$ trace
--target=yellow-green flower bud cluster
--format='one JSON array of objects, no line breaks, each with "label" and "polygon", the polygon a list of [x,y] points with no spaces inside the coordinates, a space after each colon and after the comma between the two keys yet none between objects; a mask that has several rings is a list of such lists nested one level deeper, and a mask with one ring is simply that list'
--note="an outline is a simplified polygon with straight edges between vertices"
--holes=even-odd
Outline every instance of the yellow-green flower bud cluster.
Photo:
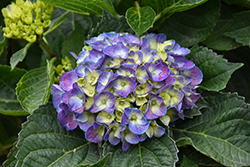
[{"label": "yellow-green flower bud cluster", "polygon": [[28,41],[29,42],[35,42],[37,39],[37,35],[41,37],[43,33],[45,28],[46,28],[50,25],[51,21],[51,16],[53,12],[53,6],[37,0],[35,4],[28,0],[24,1],[25,0],[16,0],[16,3],[12,3],[5,8],[2,9],[2,13],[4,17],[5,27],[3,28],[4,34],[7,38],[20,39],[24,39]]},{"label": "yellow-green flower bud cluster", "polygon": [[60,64],[56,67],[54,68],[57,75],[56,77],[55,75],[55,80],[54,78],[55,83],[59,83],[59,79],[62,75],[63,74],[66,72],[71,71],[69,70],[73,68],[72,65],[72,64],[68,57],[66,55],[65,59],[61,59],[61,64]]}]

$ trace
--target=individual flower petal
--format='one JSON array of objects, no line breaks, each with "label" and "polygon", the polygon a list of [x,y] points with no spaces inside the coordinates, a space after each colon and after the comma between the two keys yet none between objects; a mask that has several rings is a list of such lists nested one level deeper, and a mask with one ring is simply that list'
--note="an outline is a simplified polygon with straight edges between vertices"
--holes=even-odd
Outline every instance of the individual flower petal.
[{"label": "individual flower petal", "polygon": [[98,83],[96,89],[98,93],[101,93],[109,84],[110,83],[114,80],[113,75],[113,71],[111,70],[110,72],[106,71],[103,72],[100,76],[98,80]]},{"label": "individual flower petal", "polygon": [[79,77],[83,77],[87,74],[85,74],[85,69],[90,69],[88,64],[81,64],[77,66],[75,70],[75,72]]},{"label": "individual flower petal", "polygon": [[136,71],[135,70],[131,68],[122,67],[118,69],[114,75],[115,79],[116,78],[119,76],[127,77],[131,78],[135,78],[135,75]]},{"label": "individual flower petal", "polygon": [[89,56],[89,52],[93,49],[92,48],[91,46],[84,46],[81,52],[79,53],[78,58],[76,63],[79,64],[80,64],[84,63],[84,59],[88,56]]},{"label": "individual flower petal", "polygon": [[156,137],[160,137],[165,133],[165,129],[157,124],[155,120],[151,120],[153,121],[150,121],[150,124],[148,130],[147,129],[146,133],[149,138],[152,138],[153,136]]},{"label": "individual flower petal", "polygon": [[104,92],[100,93],[94,96],[94,102],[90,109],[91,112],[94,113],[98,112],[99,111],[104,110],[108,112],[109,113],[113,113],[114,111],[115,100],[115,96],[112,93],[108,92]]},{"label": "individual flower petal", "polygon": [[60,110],[62,109],[58,106],[62,103],[63,103],[61,99],[61,95],[65,92],[59,85],[53,84],[52,83],[52,88],[51,93],[53,97],[52,98],[53,104],[57,111],[58,112],[62,111]]},{"label": "individual flower petal", "polygon": [[66,72],[60,77],[60,85],[65,91],[69,91],[70,90],[73,88],[73,83],[75,83],[78,79],[78,77],[74,70],[70,70],[72,71]]},{"label": "individual flower petal", "polygon": [[78,123],[79,127],[85,132],[87,131],[87,129],[93,125],[95,121],[94,114],[90,112],[84,112],[80,114],[76,114],[75,119]]},{"label": "individual flower petal", "polygon": [[190,50],[186,48],[180,47],[180,45],[173,40],[172,41],[173,45],[171,47],[165,48],[167,53],[172,55],[183,56],[184,56],[190,53]]},{"label": "individual flower petal", "polygon": [[178,56],[174,56],[174,60],[171,64],[171,66],[177,69],[178,70],[187,70],[192,68],[196,65],[191,61],[189,60],[184,57]]},{"label": "individual flower petal", "polygon": [[102,110],[102,111],[99,112],[96,118],[96,121],[100,123],[108,125],[114,120],[115,116],[115,115]]},{"label": "individual flower petal", "polygon": [[69,111],[69,109],[67,105],[63,103],[61,103],[60,106],[61,109],[63,109],[59,112],[57,118],[58,116],[58,119],[63,126],[68,130],[72,130],[76,128],[77,126],[77,122],[74,118],[74,113]]},{"label": "individual flower petal", "polygon": [[101,70],[110,69],[116,69],[120,67],[120,63],[124,60],[119,58],[114,58],[107,56],[109,57],[106,57],[103,63],[100,68]]},{"label": "individual flower petal", "polygon": [[138,82],[142,84],[146,83],[146,82],[149,78],[149,76],[146,70],[145,66],[139,66],[136,71],[136,78]]},{"label": "individual flower petal", "polygon": [[188,77],[191,77],[192,79],[191,83],[190,84],[191,88],[193,88],[197,85],[201,83],[203,76],[202,72],[201,71],[198,67],[194,66],[192,69],[183,71],[183,74]]},{"label": "individual flower petal", "polygon": [[162,116],[166,114],[167,110],[166,104],[163,102],[163,98],[155,95],[152,95],[149,100],[148,102],[146,111],[144,115],[147,119],[155,119]]},{"label": "individual flower petal", "polygon": [[153,51],[155,51],[150,49],[150,48],[141,47],[143,48],[139,51],[141,51],[143,55],[143,58],[142,62],[145,63],[150,63],[154,61]]},{"label": "individual flower petal", "polygon": [[129,47],[133,47],[133,46],[141,44],[140,43],[140,41],[137,35],[128,34],[124,34],[122,37],[123,42]]},{"label": "individual flower petal", "polygon": [[162,61],[157,61],[153,63],[145,63],[145,65],[146,69],[149,74],[151,79],[154,81],[159,82],[157,81],[162,81],[168,77],[170,70],[168,68],[167,64],[165,63],[161,60]]},{"label": "individual flower petal", "polygon": [[81,88],[79,88],[77,83],[74,83],[73,86],[73,88],[69,91],[62,94],[62,101],[66,104],[68,105],[70,111],[73,112],[78,113],[82,113],[84,109],[85,101],[85,94],[79,89]]},{"label": "individual flower petal", "polygon": [[113,58],[119,58],[126,59],[128,56],[129,48],[128,48],[125,46],[124,46],[122,42],[118,42],[118,43],[114,45],[108,46],[104,49],[104,53],[109,56]]},{"label": "individual flower petal", "polygon": [[98,68],[103,62],[105,58],[105,57],[104,53],[96,50],[91,50],[88,56],[84,59],[84,63],[89,63],[89,65],[92,71],[93,70],[94,70]]},{"label": "individual flower petal", "polygon": [[136,89],[136,84],[134,80],[130,78],[126,77],[123,77],[119,76],[113,83],[114,89],[115,87],[115,92],[120,95],[124,97],[129,96],[127,95],[134,91],[135,87]]},{"label": "individual flower petal", "polygon": [[85,76],[84,77],[87,82],[91,85],[95,85],[96,84],[99,77],[102,72],[103,71],[97,70],[93,71],[89,69],[86,68],[85,71]]},{"label": "individual flower petal", "polygon": [[95,122],[92,126],[88,128],[85,134],[85,138],[89,141],[96,143],[98,143],[102,141],[106,130],[106,126]]},{"label": "individual flower petal", "polygon": [[140,110],[136,108],[125,108],[122,118],[121,123],[123,125],[128,124],[128,126],[129,130],[135,134],[141,134],[145,132],[148,128],[149,127],[149,123],[143,115],[142,115]]},{"label": "individual flower petal", "polygon": [[107,39],[105,35],[105,33],[102,33],[104,34],[100,34],[98,37],[94,37],[87,41],[86,43],[90,45],[92,47],[94,47],[92,48],[99,51],[103,51],[103,50],[106,46],[110,45],[110,43]]},{"label": "individual flower petal", "polygon": [[128,59],[130,59],[134,60],[134,63],[138,65],[140,65],[142,63],[143,57],[142,52],[138,51],[130,51],[130,53],[128,55]]}]

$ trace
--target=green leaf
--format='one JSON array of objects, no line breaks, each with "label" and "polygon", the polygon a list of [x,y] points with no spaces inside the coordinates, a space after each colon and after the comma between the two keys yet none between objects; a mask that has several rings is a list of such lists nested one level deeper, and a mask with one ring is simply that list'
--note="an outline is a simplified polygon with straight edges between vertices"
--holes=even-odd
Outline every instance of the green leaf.
[{"label": "green leaf", "polygon": [[171,14],[177,12],[179,12],[191,9],[206,2],[208,0],[177,0],[173,1],[159,0],[141,0],[141,5],[144,6],[150,6],[155,10],[157,14],[163,14],[161,15],[167,14]]},{"label": "green leaf", "polygon": [[229,80],[233,72],[243,66],[243,64],[241,63],[231,63],[226,61],[228,60],[224,59],[223,59],[221,55],[217,55],[216,53],[209,49],[204,47],[200,47],[196,46],[191,49],[191,53],[185,57],[190,60],[193,61],[196,65],[202,71],[203,75],[203,80],[201,84],[200,85],[201,88],[211,91],[219,91],[225,88],[227,83]]},{"label": "green leaf", "polygon": [[43,35],[45,36],[49,33],[51,32],[56,28],[69,16],[70,12],[68,11],[67,11],[59,17],[52,20],[50,25],[48,29]]},{"label": "green leaf", "polygon": [[11,115],[16,116],[27,115],[30,113],[25,112],[17,99],[15,89],[16,85],[21,77],[26,73],[26,71],[21,69],[16,68],[11,71],[10,72],[11,68],[10,66],[0,65],[0,109],[0,113],[6,115]]},{"label": "green leaf", "polygon": [[192,46],[206,39],[214,27],[216,22],[219,17],[220,7],[220,1],[218,0],[209,0],[209,1],[202,5],[198,7],[185,12],[177,13],[174,14],[168,19],[159,27],[159,31],[164,33],[165,34],[166,34],[169,39],[173,39],[182,46],[187,47]]},{"label": "green leaf", "polygon": [[174,141],[167,135],[166,134],[161,137],[162,138],[157,138],[147,139],[144,142],[133,145],[131,147],[128,151],[124,152],[121,147],[121,145],[116,146],[112,146],[112,145],[106,142],[103,146],[104,150],[104,156],[106,153],[113,152],[112,156],[110,160],[111,164],[110,166],[113,167],[129,167],[134,166],[138,167],[147,166],[163,166],[170,167],[175,166],[175,164],[178,160],[177,153],[178,151]]},{"label": "green leaf", "polygon": [[14,53],[10,59],[11,69],[14,69],[18,63],[19,62],[23,61],[23,60],[25,57],[27,53],[27,51],[31,45],[33,43],[28,43],[25,47]]},{"label": "green leaf", "polygon": [[51,86],[54,81],[54,69],[52,64],[55,59],[51,59],[53,60],[49,62],[47,62],[47,66],[46,66],[28,71],[20,80],[17,85],[16,91],[17,97],[23,108],[31,114],[32,114],[34,110],[38,108],[41,105],[47,103],[49,96],[50,96]]},{"label": "green leaf", "polygon": [[91,37],[95,37],[102,33],[107,32],[118,32],[116,33],[123,32],[128,32],[132,34],[133,32],[134,31],[130,28],[125,19],[123,16],[119,19],[113,16],[105,10],[104,10],[102,15],[103,15],[102,19],[98,22],[96,26],[93,28],[88,36],[89,40]]},{"label": "green leaf", "polygon": [[139,6],[137,0],[136,2],[137,5],[138,6],[129,8],[126,12],[126,18],[129,25],[135,32],[138,35],[140,35],[145,32],[150,28],[153,27],[153,22],[154,24],[156,14],[154,10],[150,7],[149,6],[141,7]]},{"label": "green leaf", "polygon": [[247,7],[250,8],[250,0],[222,0],[225,2],[231,5],[238,5],[243,7]]},{"label": "green leaf", "polygon": [[[57,119],[57,113],[55,109],[51,103],[40,107],[33,113],[35,114],[29,116],[27,122],[24,123],[21,131],[19,135],[19,139],[16,146],[18,150],[18,154],[16,156],[17,163],[14,165],[18,166],[56,166],[65,167],[81,165],[90,165],[94,164],[99,161],[101,157],[101,153],[99,152],[98,145],[93,143],[87,142],[84,138],[84,133],[82,130],[78,129],[71,131],[67,131],[60,123]],[[14,159],[14,155],[9,155],[9,159]]]},{"label": "green leaf", "polygon": [[225,50],[231,50],[241,46],[241,44],[236,42],[233,38],[228,37],[224,35],[225,31],[229,28],[232,22],[233,18],[233,12],[227,6],[223,5],[222,6],[220,15],[220,17],[216,23],[216,25],[211,33],[203,43],[205,43],[207,46],[208,47],[213,49],[222,51]]},{"label": "green leaf", "polygon": [[84,45],[85,34],[84,33],[82,29],[81,25],[78,25],[69,37],[63,42],[62,47],[61,53],[63,58],[67,57],[66,56],[70,59],[72,64],[74,65],[75,63],[75,58],[69,53],[72,52],[73,52],[77,54],[79,53]]},{"label": "green leaf", "polygon": [[190,160],[185,156],[183,156],[183,160],[180,166],[181,167],[198,167],[198,165],[194,162]]},{"label": "green leaf", "polygon": [[231,25],[227,30],[225,33],[225,35],[234,39],[238,42],[244,44],[242,45],[246,45],[250,46],[250,36],[248,35],[250,31],[250,11],[244,11],[244,12],[236,14],[235,14]]},{"label": "green leaf", "polygon": [[209,106],[207,109],[205,109],[201,116],[198,116],[193,119],[189,119],[181,122],[173,128],[174,135],[177,139],[184,136],[191,138],[193,145],[195,149],[217,161],[226,166],[250,166],[250,148],[248,143],[250,142],[250,133],[249,129],[250,123],[250,109],[249,105],[244,102],[244,98],[240,97],[235,93],[233,94],[227,93],[223,94],[214,92],[215,93],[210,92],[203,94],[204,99],[208,102]]},{"label": "green leaf", "polygon": [[77,13],[85,15],[94,14],[98,16],[101,16],[103,10],[107,10],[108,11],[113,15],[117,17],[119,17],[119,16],[113,8],[107,3],[103,1],[99,0],[66,0],[68,1],[60,0],[41,0],[43,1],[57,7],[67,10]]}]

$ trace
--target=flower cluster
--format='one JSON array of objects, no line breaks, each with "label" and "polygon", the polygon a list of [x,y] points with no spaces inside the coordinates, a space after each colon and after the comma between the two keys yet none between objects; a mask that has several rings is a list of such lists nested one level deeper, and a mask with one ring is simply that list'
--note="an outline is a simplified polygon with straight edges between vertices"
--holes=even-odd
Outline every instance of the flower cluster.
[{"label": "flower cluster", "polygon": [[28,41],[29,42],[35,42],[37,38],[37,35],[40,36],[44,33],[44,28],[46,28],[50,25],[51,21],[51,16],[53,12],[53,6],[37,0],[35,4],[28,0],[25,1],[21,0],[16,0],[16,3],[13,2],[13,3],[2,9],[2,13],[4,17],[5,27],[3,28],[4,34],[7,38],[14,38],[24,39]]},{"label": "flower cluster", "polygon": [[85,132],[85,136],[88,141],[97,143],[103,141],[108,141],[113,145],[117,145],[121,140],[123,150],[126,151],[130,146],[144,140],[148,137],[160,137],[165,133],[165,129],[158,124],[161,122],[168,127],[169,122],[180,118],[184,119],[183,110],[196,107],[195,103],[200,96],[196,91],[196,87],[202,80],[202,74],[198,67],[191,61],[184,57],[191,51],[181,47],[174,40],[166,40],[165,34],[150,34],[139,38],[138,36],[125,33],[112,33],[104,33],[87,41],[88,46],[85,46],[78,56],[72,52],[73,56],[77,58],[77,65],[76,69],[65,73],[61,76],[59,85],[53,84],[52,87],[53,103],[58,113],[58,118],[62,125],[69,130],[75,129],[78,125]]}]

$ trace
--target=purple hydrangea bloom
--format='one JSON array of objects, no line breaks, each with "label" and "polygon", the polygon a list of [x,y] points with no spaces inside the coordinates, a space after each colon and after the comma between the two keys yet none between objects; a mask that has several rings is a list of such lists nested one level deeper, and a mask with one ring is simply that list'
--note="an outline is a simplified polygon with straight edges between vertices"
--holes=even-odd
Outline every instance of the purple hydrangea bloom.
[{"label": "purple hydrangea bloom", "polygon": [[196,107],[195,103],[201,95],[195,90],[202,81],[203,76],[201,71],[194,63],[185,57],[190,52],[189,49],[182,47],[173,40],[167,40],[165,34],[150,34],[140,37],[126,33],[122,33],[108,32],[92,38],[86,42],[87,44],[78,55],[72,52],[71,53],[77,60],[77,66],[75,69],[65,73],[60,77],[60,83],[52,85],[51,93],[53,96],[53,104],[58,113],[58,118],[62,125],[68,130],[72,130],[79,126],[85,133],[85,138],[89,141],[96,143],[104,141],[108,141],[113,145],[117,145],[121,142],[123,151],[127,150],[133,145],[153,137],[161,137],[165,132],[164,128],[156,123],[160,120],[166,127],[171,122],[180,118],[184,120],[184,110]]}]

